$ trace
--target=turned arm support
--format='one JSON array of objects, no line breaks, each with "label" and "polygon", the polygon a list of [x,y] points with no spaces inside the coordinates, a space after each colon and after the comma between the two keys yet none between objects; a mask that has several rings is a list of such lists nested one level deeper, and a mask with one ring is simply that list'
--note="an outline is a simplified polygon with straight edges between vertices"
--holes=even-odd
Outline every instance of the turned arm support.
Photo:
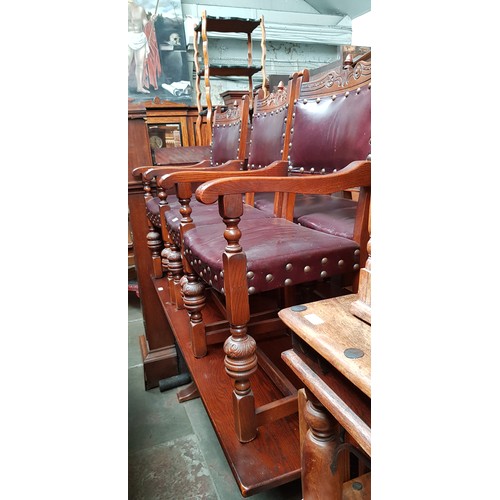
[{"label": "turned arm support", "polygon": [[[220,196],[250,192],[275,192],[313,194],[328,194],[354,187],[371,186],[371,161],[354,161],[340,171],[330,174],[307,177],[293,177],[257,176],[250,179],[242,176],[211,180],[198,187],[196,191],[196,197],[201,203],[210,204],[216,201]],[[257,175],[263,170],[256,170]]]},{"label": "turned arm support", "polygon": [[[228,177],[232,178],[241,177],[245,179],[249,176],[263,176],[267,175],[278,176],[287,176],[288,161],[281,160],[272,163],[264,168],[256,170],[234,171],[215,170],[214,168],[207,170],[185,171],[170,173],[162,176],[157,182],[164,189],[168,189],[179,183],[199,183]],[[244,179],[243,183],[248,182]],[[244,188],[243,192],[248,191]]]}]

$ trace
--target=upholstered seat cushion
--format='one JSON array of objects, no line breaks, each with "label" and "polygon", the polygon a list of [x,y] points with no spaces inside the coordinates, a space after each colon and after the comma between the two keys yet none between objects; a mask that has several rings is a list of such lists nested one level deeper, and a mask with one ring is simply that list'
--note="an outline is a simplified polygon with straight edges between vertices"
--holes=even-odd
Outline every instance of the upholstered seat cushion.
[{"label": "upholstered seat cushion", "polygon": [[[240,243],[247,258],[247,286],[250,294],[294,284],[317,280],[359,269],[359,247],[354,241],[313,230],[279,218],[270,218],[258,220],[246,220],[242,218],[239,227],[242,234]],[[186,232],[184,240],[185,255],[196,273],[207,283],[219,291],[224,287],[222,256],[227,243],[223,235],[226,226],[222,223],[205,226],[199,226]]]},{"label": "upholstered seat cushion", "polygon": [[[353,200],[329,195],[299,194],[296,197],[294,209],[294,221],[297,222],[299,218],[305,215],[316,212],[326,212],[340,208],[357,207],[357,202]],[[274,207],[274,193],[257,193],[255,196],[255,207],[272,215]]]},{"label": "upholstered seat cushion", "polygon": [[[204,226],[214,224],[220,224],[222,220],[219,213],[218,203],[206,205],[193,198],[190,203],[190,207],[192,208],[191,217],[196,226]],[[178,201],[171,203],[171,209],[165,213],[165,216],[170,236],[177,247],[180,247],[180,223],[182,216],[179,211],[180,205]],[[246,220],[265,219],[269,217],[268,214],[251,206],[243,204],[244,212],[243,216]]]},{"label": "upholstered seat cushion", "polygon": [[322,210],[303,215],[297,219],[298,224],[315,230],[350,239],[353,239],[354,227],[356,215],[356,209],[355,205],[350,207],[338,208],[331,210]]},{"label": "upholstered seat cushion", "polygon": [[[159,205],[160,199],[157,197],[153,197],[146,201],[146,213],[149,220],[154,227],[161,229],[161,226],[159,214]],[[180,204],[176,195],[169,195],[167,198],[167,202],[172,210],[176,210],[177,214],[179,209]],[[191,207],[199,206],[204,204],[197,201],[193,195],[190,202]]]}]

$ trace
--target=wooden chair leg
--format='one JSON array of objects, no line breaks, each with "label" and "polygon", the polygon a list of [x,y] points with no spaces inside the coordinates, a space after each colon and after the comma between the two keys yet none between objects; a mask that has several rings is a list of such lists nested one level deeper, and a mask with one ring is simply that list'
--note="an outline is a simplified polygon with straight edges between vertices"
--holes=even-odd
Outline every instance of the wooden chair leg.
[{"label": "wooden chair leg", "polygon": [[149,228],[151,229],[147,235],[147,245],[151,252],[152,258],[152,264],[153,276],[156,278],[160,278],[163,276],[163,272],[161,262],[160,252],[163,246],[160,234],[153,228]]},{"label": "wooden chair leg", "polygon": [[342,500],[343,483],[347,479],[348,461],[348,455],[347,451],[341,451],[336,461],[334,470],[332,470],[332,460],[337,449],[340,445],[340,425],[317,400],[310,391],[306,390],[308,400],[304,408],[304,418],[309,428],[301,445],[302,475],[302,491],[304,499],[311,500]]},{"label": "wooden chair leg", "polygon": [[205,289],[204,285],[194,273],[190,273],[183,276],[182,294],[181,294],[185,309],[187,310],[190,320],[190,330],[192,347],[194,356],[198,358],[203,357],[207,354],[207,344],[205,328],[201,312],[206,302]]},{"label": "wooden chair leg", "polygon": [[168,255],[168,270],[172,278],[169,282],[169,290],[172,301],[176,306],[177,309],[184,309],[184,304],[182,298],[180,285],[180,281],[184,273],[183,268],[181,254],[180,250],[175,245],[171,245]]},{"label": "wooden chair leg", "polygon": [[224,351],[226,355],[224,360],[226,372],[234,381],[233,401],[233,405],[235,424],[235,430],[240,443],[248,442],[252,440],[256,437],[257,433],[254,396],[251,388],[249,376],[256,371],[258,362],[256,354],[256,341],[250,336],[246,334],[247,330],[246,326],[238,327],[230,325],[231,336],[224,342]]}]

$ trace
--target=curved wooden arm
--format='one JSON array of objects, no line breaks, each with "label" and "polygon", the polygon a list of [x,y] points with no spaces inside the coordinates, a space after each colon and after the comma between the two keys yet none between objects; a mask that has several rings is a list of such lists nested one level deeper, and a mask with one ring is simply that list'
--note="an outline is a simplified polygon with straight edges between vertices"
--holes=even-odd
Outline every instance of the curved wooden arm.
[{"label": "curved wooden arm", "polygon": [[145,170],[142,174],[144,180],[151,180],[156,177],[159,177],[166,174],[175,172],[179,172],[183,171],[187,169],[208,169],[212,168],[210,160],[205,160],[195,164],[191,164],[175,166],[166,166],[150,167]]},{"label": "curved wooden arm", "polygon": [[[185,182],[199,183],[200,182],[206,182],[214,179],[237,178],[241,177],[245,179],[249,176],[258,176],[262,177],[267,175],[280,176],[287,176],[288,161],[280,160],[273,163],[261,169],[242,171],[212,171],[213,169],[193,171],[186,171],[168,174],[161,177],[158,182],[158,185],[165,189],[173,187],[176,183]],[[248,191],[244,188],[243,192]],[[248,182],[244,180],[243,183]]]},{"label": "curved wooden arm", "polygon": [[250,179],[235,177],[209,181],[200,186],[196,191],[196,198],[201,202],[207,204],[213,203],[220,195],[239,194],[250,192],[280,192],[314,194],[328,194],[354,187],[371,185],[371,161],[355,161],[336,173],[304,177],[257,177]]},{"label": "curved wooden arm", "polygon": [[169,172],[174,172],[186,169],[187,168],[205,168],[210,167],[211,164],[209,160],[204,160],[198,163],[181,165],[169,166],[151,166],[153,165],[137,167],[132,170],[132,175],[139,178],[147,173],[147,177],[144,177],[145,180],[150,180],[157,176],[163,175]]}]

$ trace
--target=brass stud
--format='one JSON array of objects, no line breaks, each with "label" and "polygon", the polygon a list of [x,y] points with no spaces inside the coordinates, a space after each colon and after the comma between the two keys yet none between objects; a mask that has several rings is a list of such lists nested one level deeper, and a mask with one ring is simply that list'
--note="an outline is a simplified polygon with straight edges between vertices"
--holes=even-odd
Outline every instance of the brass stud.
[{"label": "brass stud", "polygon": [[338,265],[339,267],[343,267],[345,264],[344,259],[343,261],[342,259],[338,261]]},{"label": "brass stud", "polygon": [[310,170],[310,173],[314,173],[315,170],[313,166]]},{"label": "brass stud", "polygon": [[307,104],[308,100],[306,99],[304,99],[303,102],[303,104]]},{"label": "brass stud", "polygon": [[322,265],[326,265],[328,261],[328,258],[324,257],[326,258],[322,258],[321,263]]},{"label": "brass stud", "polygon": [[360,250],[358,249],[357,249],[354,251],[354,255],[357,256],[361,255],[360,254]]},{"label": "brass stud", "polygon": [[358,94],[361,92],[361,88],[359,86],[356,91],[357,95]]},{"label": "brass stud", "polygon": [[291,271],[293,269],[293,265],[291,263],[287,263],[289,264],[286,264],[285,268],[287,271]]},{"label": "brass stud", "polygon": [[317,104],[318,102],[319,104],[321,100],[318,96],[316,99]]},{"label": "brass stud", "polygon": [[358,265],[357,263],[353,265],[353,270],[358,270],[360,266],[359,267],[359,263]]},{"label": "brass stud", "polygon": [[302,167],[298,170],[302,173],[304,172],[304,167]]},{"label": "brass stud", "polygon": [[333,96],[332,94],[332,101],[334,101],[337,97],[338,96],[334,94]]},{"label": "brass stud", "polygon": [[290,278],[286,278],[284,282],[285,286],[288,286],[292,285],[292,280]]},{"label": "brass stud", "polygon": [[267,274],[265,278],[267,282],[271,282],[274,278],[272,274]]},{"label": "brass stud", "polygon": [[307,273],[311,271],[311,270],[310,266],[305,266],[304,268],[304,272]]},{"label": "brass stud", "polygon": [[254,278],[254,272],[250,271],[248,271],[247,274],[247,278],[251,280],[252,279]]},{"label": "brass stud", "polygon": [[218,281],[218,275],[216,275],[218,274],[214,275],[214,280],[217,281]]},{"label": "brass stud", "polygon": [[256,290],[255,287],[249,287],[248,289],[248,293],[251,294],[255,293]]},{"label": "brass stud", "polygon": [[326,278],[328,274],[327,273],[326,271],[322,271],[320,274],[321,278]]},{"label": "brass stud", "polygon": [[345,92],[345,97],[347,98],[349,96],[350,92],[348,91]]},{"label": "brass stud", "polygon": [[221,288],[221,293],[224,294],[225,293],[224,288]]}]

